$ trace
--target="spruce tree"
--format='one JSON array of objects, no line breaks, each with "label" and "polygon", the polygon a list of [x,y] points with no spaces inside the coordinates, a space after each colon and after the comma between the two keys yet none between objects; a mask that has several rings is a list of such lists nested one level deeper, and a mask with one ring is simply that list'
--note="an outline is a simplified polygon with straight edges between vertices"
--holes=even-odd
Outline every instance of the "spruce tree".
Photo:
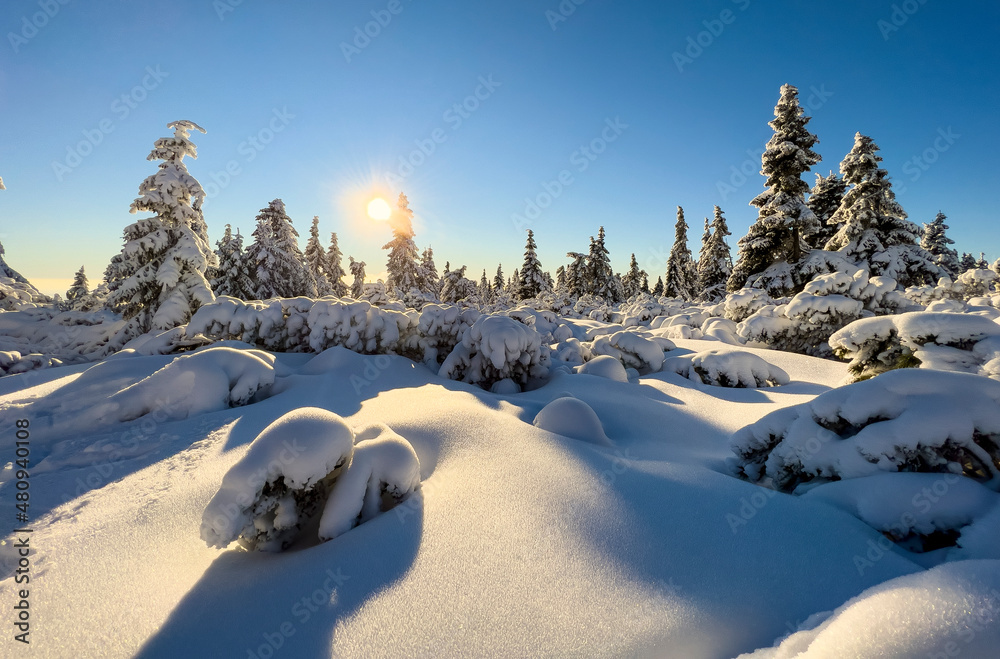
[{"label": "spruce tree", "polygon": [[536,248],[533,231],[529,228],[523,263],[519,276],[517,298],[522,300],[535,298],[539,293],[548,290],[549,286],[542,271],[540,262],[537,257]]},{"label": "spruce tree", "polygon": [[447,303],[455,303],[463,299],[474,297],[477,293],[478,289],[475,283],[464,276],[467,269],[463,264],[460,268],[446,272],[443,277],[443,284],[441,294],[441,301]]},{"label": "spruce tree", "polygon": [[989,269],[989,263],[984,252],[980,252],[980,258],[977,264],[977,269]]},{"label": "spruce tree", "polygon": [[421,284],[418,269],[418,250],[413,240],[414,234],[412,226],[413,213],[408,204],[408,200],[405,194],[400,192],[396,209],[389,220],[393,231],[393,239],[381,248],[390,250],[387,265],[388,274],[386,284],[387,289],[391,292],[397,289],[404,294],[415,288],[419,290]]},{"label": "spruce tree", "polygon": [[419,287],[422,292],[430,294],[437,298],[439,291],[439,277],[433,257],[433,251],[431,247],[427,247],[422,254],[421,261],[418,268],[420,282]]},{"label": "spruce tree", "polygon": [[610,304],[619,302],[621,294],[614,278],[614,273],[610,264],[609,253],[605,245],[605,231],[603,226],[600,226],[596,240],[591,236],[591,243],[587,261],[587,292],[601,298]]},{"label": "spruce tree", "polygon": [[630,260],[629,270],[622,279],[622,283],[625,298],[629,299],[642,292],[643,285],[643,281],[646,276],[645,271],[640,270],[634,253],[632,253]]},{"label": "spruce tree", "polygon": [[337,234],[334,231],[331,235],[330,245],[326,252],[327,260],[326,272],[327,276],[327,280],[330,286],[331,294],[337,297],[346,297],[349,293],[349,288],[344,279],[348,273],[342,268],[342,260],[343,256],[339,247]]},{"label": "spruce tree", "polygon": [[650,294],[648,275],[645,271],[642,271],[642,282],[641,286],[640,291],[645,294]]},{"label": "spruce tree", "polygon": [[817,249],[823,249],[829,240],[841,227],[837,224],[830,224],[830,220],[840,205],[847,188],[847,183],[838,175],[831,171],[826,177],[816,173],[816,181],[808,197],[807,205],[816,217],[820,227],[808,240],[810,247]]},{"label": "spruce tree", "polygon": [[976,259],[971,254],[963,252],[960,262],[960,274],[978,267],[978,263]]},{"label": "spruce tree", "polygon": [[220,296],[224,295],[240,299],[253,299],[254,285],[247,266],[242,243],[242,237],[238,230],[235,237],[232,233],[231,226],[226,224],[224,237],[217,244],[216,254],[220,265],[213,272],[214,276],[210,283],[216,295]]},{"label": "spruce tree", "polygon": [[566,278],[566,267],[562,265],[557,267],[556,274],[555,291],[562,294],[566,294],[568,290]]},{"label": "spruce tree", "polygon": [[256,219],[257,225],[253,233],[254,243],[246,250],[247,262],[254,281],[254,298],[262,300],[274,298],[288,298],[300,296],[315,296],[315,281],[304,263],[304,256],[297,244],[298,234],[286,212],[284,204],[281,199],[274,199],[266,208],[262,209]]},{"label": "spruce tree", "polygon": [[353,277],[353,282],[350,291],[350,296],[359,301],[362,297],[364,292],[364,283],[366,275],[365,270],[366,263],[362,261],[356,261],[349,255],[349,265],[350,271]]},{"label": "spruce tree", "polygon": [[660,297],[664,295],[664,285],[662,277],[658,276],[657,282],[653,288],[651,294],[656,297]]},{"label": "spruce tree", "polygon": [[856,133],[854,147],[842,162],[840,169],[845,182],[851,186],[830,222],[838,224],[840,228],[826,245],[826,250],[837,251],[860,266],[867,268],[872,276],[885,274],[895,278],[903,287],[921,283],[933,283],[944,272],[933,263],[932,256],[919,246],[921,231],[919,227],[906,219],[906,214],[896,200],[887,171],[877,166],[883,160],[878,154],[878,147],[870,137]]},{"label": "spruce tree", "polygon": [[588,255],[583,253],[575,252],[568,252],[566,257],[574,260],[566,267],[566,281],[567,291],[570,296],[577,298],[587,293],[590,289],[589,274],[587,264]]},{"label": "spruce tree", "polygon": [[502,268],[502,264],[498,264],[497,270],[493,282],[493,288],[496,293],[502,292],[505,286],[505,280],[503,276]]},{"label": "spruce tree", "polygon": [[795,263],[800,260],[804,248],[808,248],[807,239],[820,229],[817,219],[805,202],[805,194],[811,189],[800,177],[821,159],[812,149],[819,139],[805,128],[810,120],[799,105],[797,88],[787,84],[781,87],[780,99],[774,110],[775,119],[768,123],[774,132],[762,156],[762,175],[766,177],[766,190],[751,201],[751,205],[759,209],[758,218],[744,238],[739,241],[739,255],[728,285],[729,290],[737,290],[743,287],[750,277],[763,271],[774,263],[781,261]]},{"label": "spruce tree", "polygon": [[487,304],[491,303],[493,300],[493,293],[491,285],[486,275],[486,271],[484,268],[479,285],[478,292],[479,297],[482,303]]},{"label": "spruce tree", "polygon": [[693,275],[695,271],[691,253],[687,243],[687,225],[682,208],[678,206],[675,228],[675,241],[668,256],[666,276],[664,282],[664,295],[693,301],[696,284]]},{"label": "spruce tree", "polygon": [[698,275],[700,294],[700,300],[708,302],[717,302],[725,297],[727,283],[731,273],[732,265],[730,248],[725,239],[726,236],[731,235],[722,211],[719,206],[715,206],[710,236],[704,245],[698,261]]},{"label": "spruce tree", "polygon": [[108,267],[109,281],[114,287],[106,302],[108,307],[120,313],[129,322],[110,343],[108,347],[119,347],[129,339],[154,329],[166,330],[186,323],[197,308],[216,299],[204,274],[217,263],[207,240],[207,230],[201,208],[206,194],[198,181],[189,174],[183,160],[186,156],[197,157],[196,147],[189,139],[191,130],[206,131],[191,121],[175,121],[166,126],[174,131],[173,136],[156,140],[147,160],[161,160],[158,170],[140,184],[139,195],[130,206],[130,213],[151,212],[153,216],[141,219],[125,228],[125,243],[121,252]]},{"label": "spruce tree", "polygon": [[957,251],[947,246],[955,243],[945,234],[949,227],[944,222],[947,218],[940,210],[933,221],[929,224],[924,224],[924,229],[920,245],[933,257],[936,264],[944,270],[954,280],[960,273],[960,264]]},{"label": "spruce tree", "polygon": [[310,229],[310,236],[307,242],[304,254],[304,262],[315,283],[315,294],[320,297],[332,294],[332,289],[327,276],[328,259],[319,237],[319,217],[314,215]]},{"label": "spruce tree", "polygon": [[67,301],[74,301],[84,297],[89,294],[88,281],[85,272],[84,266],[80,266],[82,267],[76,272],[72,286],[67,291],[65,296]]}]

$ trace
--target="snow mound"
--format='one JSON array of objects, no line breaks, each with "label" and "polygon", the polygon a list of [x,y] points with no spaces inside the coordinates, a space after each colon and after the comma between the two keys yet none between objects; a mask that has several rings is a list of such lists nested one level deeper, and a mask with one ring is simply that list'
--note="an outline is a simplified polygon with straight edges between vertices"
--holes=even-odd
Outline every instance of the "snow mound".
[{"label": "snow mound", "polygon": [[605,355],[613,357],[621,361],[624,366],[637,369],[641,373],[649,373],[659,371],[662,366],[664,358],[664,349],[673,349],[673,343],[661,337],[659,342],[646,338],[637,333],[628,331],[619,331],[611,334],[598,337],[593,342],[591,350],[594,355]]},{"label": "snow mound", "polygon": [[549,432],[579,440],[607,446],[610,441],[596,412],[586,403],[574,397],[567,396],[558,398],[545,405],[534,418],[533,425]]},{"label": "snow mound", "polygon": [[320,521],[319,536],[324,541],[332,539],[369,520],[400,502],[420,486],[420,467],[418,458],[410,443],[383,424],[377,424],[358,431],[358,439],[349,468],[333,485]]},{"label": "snow mound", "polygon": [[224,548],[237,538],[244,548],[275,552],[287,547],[304,521],[314,514],[324,500],[331,484],[351,462],[354,446],[354,433],[339,415],[319,408],[303,407],[286,414],[269,425],[253,440],[247,453],[225,474],[220,488],[203,513],[200,537],[211,547]]},{"label": "snow mound", "polygon": [[745,388],[769,387],[787,384],[791,380],[785,371],[750,352],[727,348],[719,348],[665,360],[664,370],[671,370],[697,383],[724,387]]},{"label": "snow mound", "polygon": [[548,374],[550,360],[549,347],[542,345],[540,333],[513,318],[502,316],[482,316],[464,333],[461,341],[443,362],[439,372],[439,376],[475,384],[488,388],[495,382],[508,378],[521,385],[527,384],[529,378],[542,378]]},{"label": "snow mound", "polygon": [[133,420],[155,411],[162,411],[168,418],[182,419],[208,412],[245,405],[261,390],[272,385],[274,381],[274,355],[255,350],[238,350],[226,347],[215,347],[178,357],[164,367],[112,396],[109,402],[116,407],[119,421]]},{"label": "snow mound", "polygon": [[606,378],[613,381],[620,382],[628,382],[628,377],[625,368],[617,358],[606,355],[596,357],[576,369],[577,373]]},{"label": "snow mound", "polygon": [[790,491],[801,483],[863,477],[889,471],[908,471],[963,474],[995,490],[1000,489],[1000,382],[972,375],[925,370],[903,369],[823,393],[808,403],[781,409],[736,432],[730,444],[737,457],[731,464],[737,474],[777,489]]},{"label": "snow mound", "polygon": [[1000,642],[1000,560],[980,560],[945,564],[926,571],[899,577],[870,588],[828,615],[818,626],[791,634],[774,647],[742,655],[737,659],[788,659],[794,657],[967,657],[994,657]]}]

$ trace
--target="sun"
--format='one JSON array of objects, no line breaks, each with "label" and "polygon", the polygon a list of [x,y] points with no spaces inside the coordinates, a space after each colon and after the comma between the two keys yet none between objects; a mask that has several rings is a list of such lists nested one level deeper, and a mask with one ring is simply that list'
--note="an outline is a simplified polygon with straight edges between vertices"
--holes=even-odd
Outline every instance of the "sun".
[{"label": "sun", "polygon": [[388,220],[391,216],[392,210],[390,206],[384,199],[379,197],[370,201],[367,207],[368,216],[375,220],[382,221]]}]

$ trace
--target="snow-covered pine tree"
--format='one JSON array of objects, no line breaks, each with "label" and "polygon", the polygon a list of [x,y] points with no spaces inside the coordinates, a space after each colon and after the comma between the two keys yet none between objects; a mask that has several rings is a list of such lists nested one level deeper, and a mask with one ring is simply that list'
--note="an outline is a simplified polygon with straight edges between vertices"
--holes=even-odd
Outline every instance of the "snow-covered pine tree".
[{"label": "snow-covered pine tree", "polygon": [[203,188],[187,170],[183,160],[186,156],[197,157],[196,147],[189,139],[191,130],[205,131],[195,123],[188,121],[175,121],[166,126],[175,131],[173,136],[156,140],[147,160],[162,160],[157,171],[140,184],[139,195],[130,206],[130,213],[151,212],[153,217],[141,219],[125,228],[125,243],[119,256],[109,267],[110,282],[114,287],[106,302],[108,307],[120,313],[129,323],[109,342],[109,348],[120,347],[130,339],[154,329],[166,330],[186,323],[197,308],[216,299],[205,276],[207,269],[218,264],[207,240],[207,229],[201,209],[205,196]]},{"label": "snow-covered pine tree", "polygon": [[977,264],[978,269],[989,269],[989,263],[984,252],[980,252],[980,258]]},{"label": "snow-covered pine tree", "polygon": [[568,292],[568,288],[566,278],[566,267],[562,265],[557,267],[556,274],[555,291],[562,294],[566,294]]},{"label": "snow-covered pine tree", "polygon": [[605,245],[605,231],[603,226],[600,226],[596,240],[591,237],[590,249],[587,258],[587,292],[601,298],[610,304],[621,302],[619,288],[616,284],[613,270],[610,264],[609,252]]},{"label": "snow-covered pine tree", "polygon": [[658,276],[657,282],[654,286],[652,290],[651,294],[656,297],[660,297],[664,295],[664,285],[662,277]]},{"label": "snow-covered pine tree", "polygon": [[726,287],[731,273],[732,265],[730,248],[725,239],[726,236],[731,235],[722,211],[719,206],[715,206],[713,220],[711,226],[711,234],[704,245],[698,261],[698,275],[700,294],[699,299],[706,302],[718,302],[726,296]]},{"label": "snow-covered pine tree", "polygon": [[441,301],[447,303],[455,303],[463,299],[474,297],[477,293],[478,289],[475,283],[464,276],[467,268],[464,265],[457,269],[447,271],[443,277],[444,281],[441,293]]},{"label": "snow-covered pine tree", "polygon": [[494,297],[492,287],[489,280],[486,275],[486,270],[484,269],[479,283],[478,292],[478,296],[483,304],[488,304],[492,303]]},{"label": "snow-covered pine tree", "polygon": [[255,239],[246,252],[246,259],[254,281],[254,298],[261,300],[302,296],[315,297],[315,281],[304,263],[304,256],[297,242],[298,235],[281,199],[274,199],[266,208],[262,209],[256,219],[257,226],[253,233]]},{"label": "snow-covered pine tree", "polygon": [[642,291],[643,281],[646,276],[645,271],[639,269],[638,263],[634,253],[632,253],[628,272],[622,278],[622,283],[625,298],[630,299]]},{"label": "snow-covered pine tree", "polygon": [[350,271],[353,277],[353,282],[350,289],[350,296],[357,300],[361,299],[364,293],[364,284],[366,276],[365,269],[366,263],[362,261],[356,261],[349,255],[349,265]]},{"label": "snow-covered pine tree", "polygon": [[343,255],[339,247],[337,234],[334,231],[331,235],[330,245],[326,252],[327,260],[326,272],[327,276],[327,280],[330,286],[331,294],[337,297],[343,297],[348,295],[350,291],[348,286],[344,279],[348,273],[343,269],[342,264]]},{"label": "snow-covered pine tree", "polygon": [[502,270],[502,264],[498,264],[497,270],[493,280],[493,290],[498,294],[504,290],[505,285],[505,281]]},{"label": "snow-covered pine tree", "polygon": [[831,172],[826,176],[816,174],[816,182],[811,190],[806,204],[816,217],[820,228],[808,238],[809,246],[815,249],[823,249],[828,241],[841,228],[836,224],[828,223],[840,205],[848,186],[838,174]]},{"label": "snow-covered pine tree", "polygon": [[963,252],[960,261],[960,269],[961,273],[978,268],[978,261],[969,253]]},{"label": "snow-covered pine tree", "polygon": [[642,283],[639,291],[645,294],[650,294],[650,289],[649,285],[648,274],[644,271],[642,271]]},{"label": "snow-covered pine tree", "polygon": [[568,252],[566,256],[573,260],[566,268],[566,281],[567,291],[570,297],[577,298],[587,293],[590,289],[589,274],[587,264],[588,255],[584,253],[574,252]]},{"label": "snow-covered pine tree", "polygon": [[949,227],[945,223],[946,217],[944,213],[939,211],[933,221],[929,224],[925,224],[920,245],[931,254],[936,264],[944,270],[954,280],[961,273],[959,259],[957,251],[947,246],[955,243],[945,233]]},{"label": "snow-covered pine tree", "polygon": [[675,228],[675,241],[668,256],[666,276],[664,282],[664,295],[689,300],[694,300],[696,284],[693,276],[695,269],[690,250],[687,243],[687,225],[682,207],[678,206]]},{"label": "snow-covered pine tree", "polygon": [[421,261],[418,268],[420,282],[419,287],[422,292],[429,294],[436,298],[439,293],[439,277],[433,256],[433,251],[431,247],[427,247],[422,254]]},{"label": "snow-covered pine tree", "polygon": [[534,239],[533,230],[527,229],[528,235],[525,250],[523,264],[519,276],[517,298],[522,300],[535,298],[540,292],[547,291],[549,287],[541,268],[536,251],[537,246]]},{"label": "snow-covered pine tree", "polygon": [[220,265],[213,270],[214,277],[210,282],[216,295],[220,296],[224,295],[240,299],[252,299],[254,286],[246,262],[243,246],[243,238],[237,229],[236,235],[232,234],[231,225],[226,224],[224,237],[217,244],[216,254]]},{"label": "snow-covered pine tree", "polygon": [[799,104],[797,87],[786,84],[781,87],[780,97],[774,111],[775,119],[768,123],[774,132],[762,156],[762,175],[766,177],[766,190],[751,201],[751,205],[759,209],[758,219],[750,228],[748,234],[738,242],[739,254],[728,284],[728,289],[733,291],[741,289],[750,277],[763,271],[774,263],[781,261],[797,263],[808,246],[807,239],[820,229],[817,219],[805,202],[805,194],[811,189],[800,177],[821,159],[812,149],[819,139],[805,128],[810,120]]},{"label": "snow-covered pine tree", "polygon": [[877,166],[883,160],[878,154],[878,147],[870,137],[856,133],[854,147],[841,163],[840,170],[846,183],[851,186],[830,222],[840,224],[840,229],[827,243],[826,250],[839,252],[859,266],[868,269],[871,276],[885,275],[894,278],[903,287],[919,284],[934,284],[944,273],[933,261],[933,257],[918,244],[922,233],[919,227],[906,219],[906,214],[896,200],[887,171]]},{"label": "snow-covered pine tree", "polygon": [[[516,300],[519,291],[520,281],[520,275],[518,269],[515,268],[511,276],[508,280],[505,289],[505,291],[511,298]],[[448,275],[445,272],[445,277]]]},{"label": "snow-covered pine tree", "polygon": [[9,278],[19,283],[30,285],[27,279],[7,264],[3,257],[5,250],[1,242],[0,245],[0,277],[4,277]]},{"label": "snow-covered pine tree", "polygon": [[408,200],[405,194],[399,193],[396,210],[392,214],[389,220],[393,233],[393,239],[381,248],[390,250],[387,266],[388,274],[386,284],[387,289],[391,292],[397,289],[405,294],[413,288],[420,288],[420,279],[418,271],[418,250],[413,240],[414,234],[412,226],[413,211],[408,207]]},{"label": "snow-covered pine tree", "polygon": [[71,302],[86,296],[89,292],[87,275],[86,277],[84,266],[80,266],[82,267],[76,272],[72,286],[66,291],[66,300]]},{"label": "snow-covered pine tree", "polygon": [[327,276],[328,258],[325,250],[320,242],[319,233],[319,217],[314,215],[310,229],[310,235],[304,253],[304,262],[315,283],[315,295],[320,297],[332,294],[332,288]]}]

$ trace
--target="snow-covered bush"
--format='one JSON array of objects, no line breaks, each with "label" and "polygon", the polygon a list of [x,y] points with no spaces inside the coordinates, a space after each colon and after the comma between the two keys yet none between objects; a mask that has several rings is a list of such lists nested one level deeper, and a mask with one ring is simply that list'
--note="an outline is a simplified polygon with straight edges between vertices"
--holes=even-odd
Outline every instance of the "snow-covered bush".
[{"label": "snow-covered bush", "polygon": [[[29,355],[39,355],[59,363],[78,363],[92,361],[104,356],[109,340],[120,330],[124,323],[119,316],[104,310],[96,312],[61,311],[53,306],[25,307],[18,311],[0,313],[0,350],[19,352],[23,361]],[[45,360],[35,359],[33,368],[46,367]],[[26,361],[21,368],[26,368]]]},{"label": "snow-covered bush", "polygon": [[341,346],[361,354],[381,354],[395,352],[404,347],[407,338],[413,333],[414,319],[402,312],[378,308],[365,301],[351,301],[326,298],[316,301],[309,314],[308,323],[310,328],[309,345],[316,353],[335,346]]},{"label": "snow-covered bush", "polygon": [[238,350],[227,347],[213,347],[205,350],[177,357],[164,367],[112,396],[109,401],[115,410],[114,414],[119,421],[129,421],[159,410],[169,418],[182,419],[204,413],[247,404],[261,390],[274,384],[274,355],[256,350]]},{"label": "snow-covered bush", "polygon": [[764,307],[775,304],[767,292],[761,289],[749,288],[743,288],[726,296],[724,303],[724,314],[725,318],[738,323],[743,321]]},{"label": "snow-covered bush", "polygon": [[467,329],[472,326],[481,315],[477,310],[456,305],[427,304],[422,309],[418,320],[419,343],[424,363],[436,368],[459,342]]},{"label": "snow-covered bush", "polygon": [[1000,280],[1000,275],[989,269],[973,269],[965,272],[958,276],[956,283],[957,291],[963,300],[968,300],[973,297],[981,297],[988,296],[998,290],[998,280]]},{"label": "snow-covered bush", "polygon": [[635,332],[627,331],[619,331],[612,334],[600,336],[594,340],[590,350],[595,355],[606,355],[619,359],[626,368],[634,368],[644,374],[659,371],[663,363],[664,357],[664,349],[669,350],[675,347],[669,340],[665,339],[654,341]]},{"label": "snow-covered bush", "polygon": [[575,338],[570,337],[551,346],[551,358],[555,361],[561,362],[565,364],[572,364],[579,365],[584,363],[594,357],[589,343],[585,343]]},{"label": "snow-covered bush", "polygon": [[840,253],[816,249],[811,251],[800,260],[792,265],[782,260],[770,266],[759,275],[749,278],[745,287],[764,290],[770,295],[776,297],[790,296],[802,291],[807,283],[822,275],[840,273],[852,276],[862,269]]},{"label": "snow-covered bush", "polygon": [[522,305],[515,309],[507,311],[506,315],[517,320],[534,329],[540,334],[544,343],[550,343],[558,339],[555,336],[560,325],[560,320],[556,314],[552,311],[546,310],[539,310],[528,306]]},{"label": "snow-covered bush", "polygon": [[877,377],[826,392],[807,403],[778,410],[735,433],[730,444],[737,457],[730,463],[736,474],[776,489],[790,491],[803,483],[830,481],[897,471],[963,474],[995,490],[1000,489],[1000,382],[972,375],[923,370],[906,369],[886,373]]},{"label": "snow-covered bush", "polygon": [[354,449],[354,434],[341,417],[326,410],[307,407],[292,411],[273,422],[254,439],[246,455],[227,472],[218,491],[202,514],[201,537],[211,547],[224,548],[237,539],[244,548],[266,551],[276,551],[286,548],[294,539],[302,525],[318,511],[332,485],[351,462]]},{"label": "snow-covered bush", "polygon": [[488,389],[497,381],[509,378],[521,385],[526,385],[530,378],[542,378],[547,375],[550,362],[549,347],[542,344],[541,337],[537,331],[509,317],[503,316],[482,316],[465,332],[461,341],[445,359],[439,371],[439,376],[476,384]]},{"label": "snow-covered bush", "polygon": [[533,420],[533,425],[544,430],[570,438],[602,445],[606,445],[610,443],[599,417],[593,409],[585,402],[570,396],[564,396],[551,401],[540,410]]},{"label": "snow-covered bush", "polygon": [[664,363],[663,370],[675,372],[697,383],[724,387],[745,388],[771,387],[789,383],[789,377],[786,372],[756,355],[746,351],[728,348],[720,348],[667,359]]},{"label": "snow-covered bush", "polygon": [[738,334],[738,325],[729,319],[718,317],[707,318],[700,328],[703,340],[717,340],[724,343],[732,345],[738,345],[744,343]]},{"label": "snow-covered bush", "polygon": [[336,481],[330,490],[319,525],[319,536],[322,541],[330,540],[369,520],[402,501],[420,486],[420,467],[418,457],[410,443],[383,424],[376,424],[358,431],[357,440],[348,469]]},{"label": "snow-covered bush", "polygon": [[861,319],[845,326],[830,337],[830,345],[839,357],[851,360],[849,370],[856,379],[864,379],[892,369],[921,366],[925,368],[943,368],[947,370],[972,370],[992,358],[992,350],[975,351],[976,344],[987,338],[1000,335],[1000,325],[984,317],[967,314],[922,312],[910,312],[892,316],[885,316]]},{"label": "snow-covered bush", "polygon": [[29,283],[21,282],[11,278],[0,276],[0,310],[6,311],[17,310],[24,308],[30,308],[38,304],[46,304],[50,299],[43,295]]}]

